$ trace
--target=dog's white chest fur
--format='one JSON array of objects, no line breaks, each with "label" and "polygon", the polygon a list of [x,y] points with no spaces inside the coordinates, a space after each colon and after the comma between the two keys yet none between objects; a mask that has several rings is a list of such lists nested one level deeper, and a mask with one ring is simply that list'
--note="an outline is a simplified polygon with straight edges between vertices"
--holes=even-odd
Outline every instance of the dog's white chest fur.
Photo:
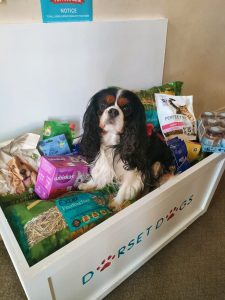
[{"label": "dog's white chest fur", "polygon": [[116,172],[113,167],[113,155],[114,151],[113,149],[108,147],[102,146],[100,150],[100,153],[97,159],[94,163],[94,167],[92,168],[91,175],[93,180],[97,183],[98,183],[98,188],[102,188],[103,187],[108,183],[113,182],[114,178],[116,178],[117,177]]},{"label": "dog's white chest fur", "polygon": [[108,133],[103,136],[102,140],[102,144],[100,148],[100,152],[99,155],[94,163],[94,166],[91,173],[92,177],[95,182],[98,182],[98,188],[104,187],[107,183],[112,183],[114,179],[119,182],[121,179],[121,177],[125,170],[123,168],[123,164],[119,157],[114,157],[114,151],[113,145],[117,144],[119,140],[119,136],[116,134],[112,133]]},{"label": "dog's white chest fur", "polygon": [[87,183],[81,184],[78,188],[85,190],[95,188],[99,189],[104,187],[107,184],[111,183],[115,180],[120,184],[120,188],[116,197],[114,200],[114,205],[118,210],[124,201],[133,199],[143,188],[144,186],[141,175],[142,174],[135,169],[133,170],[127,170],[124,168],[124,164],[118,155],[116,157],[114,154],[114,149],[112,145],[118,143],[119,136],[115,134],[111,134],[107,133],[103,138],[102,144],[100,150],[100,152],[94,163],[91,171],[91,175],[92,179]]}]

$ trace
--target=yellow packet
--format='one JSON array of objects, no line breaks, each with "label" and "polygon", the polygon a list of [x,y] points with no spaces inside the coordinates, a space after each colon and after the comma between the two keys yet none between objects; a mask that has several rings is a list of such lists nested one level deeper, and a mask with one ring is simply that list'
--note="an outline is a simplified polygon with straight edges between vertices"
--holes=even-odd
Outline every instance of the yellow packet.
[{"label": "yellow packet", "polygon": [[188,154],[188,160],[191,162],[197,159],[201,152],[201,144],[199,143],[186,140],[185,143],[187,148]]}]

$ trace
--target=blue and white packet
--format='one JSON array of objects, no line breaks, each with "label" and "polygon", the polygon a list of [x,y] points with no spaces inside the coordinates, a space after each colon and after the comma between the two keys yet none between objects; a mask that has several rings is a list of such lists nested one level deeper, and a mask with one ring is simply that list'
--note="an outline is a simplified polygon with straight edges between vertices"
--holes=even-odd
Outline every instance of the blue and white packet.
[{"label": "blue and white packet", "polygon": [[43,155],[48,156],[56,156],[70,154],[71,152],[71,151],[66,138],[64,134],[60,135],[43,140],[39,142],[38,147],[39,150]]},{"label": "blue and white packet", "polygon": [[71,150],[73,154],[80,155],[81,154],[80,149],[80,145],[78,142],[77,144],[73,144]]},{"label": "blue and white packet", "polygon": [[168,145],[170,149],[173,154],[176,166],[176,173],[181,173],[191,167],[191,165],[188,159],[188,153],[187,148],[185,142],[177,137],[176,137],[172,139],[168,141],[167,140],[167,145]]}]

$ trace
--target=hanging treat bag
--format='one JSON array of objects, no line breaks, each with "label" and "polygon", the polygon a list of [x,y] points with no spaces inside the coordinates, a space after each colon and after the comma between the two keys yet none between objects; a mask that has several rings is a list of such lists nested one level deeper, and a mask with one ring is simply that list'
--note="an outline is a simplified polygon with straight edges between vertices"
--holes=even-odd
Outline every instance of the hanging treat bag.
[{"label": "hanging treat bag", "polygon": [[197,132],[196,118],[195,118],[193,110],[193,96],[174,96],[163,94],[155,94],[156,103],[159,120],[161,129],[164,136],[167,141],[175,137],[179,137],[183,140],[196,140]]}]

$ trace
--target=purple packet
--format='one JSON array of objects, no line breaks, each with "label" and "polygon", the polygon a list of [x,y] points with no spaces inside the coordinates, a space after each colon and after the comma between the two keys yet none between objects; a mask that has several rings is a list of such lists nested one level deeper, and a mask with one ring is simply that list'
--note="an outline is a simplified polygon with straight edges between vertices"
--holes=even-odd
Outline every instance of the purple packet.
[{"label": "purple packet", "polygon": [[80,182],[84,182],[89,175],[89,167],[88,165],[82,156],[74,155],[69,155],[67,156],[56,156],[48,157],[44,156],[41,158],[41,162],[36,183],[35,188],[35,193],[42,199],[46,199],[53,198],[69,191],[76,189]]}]

